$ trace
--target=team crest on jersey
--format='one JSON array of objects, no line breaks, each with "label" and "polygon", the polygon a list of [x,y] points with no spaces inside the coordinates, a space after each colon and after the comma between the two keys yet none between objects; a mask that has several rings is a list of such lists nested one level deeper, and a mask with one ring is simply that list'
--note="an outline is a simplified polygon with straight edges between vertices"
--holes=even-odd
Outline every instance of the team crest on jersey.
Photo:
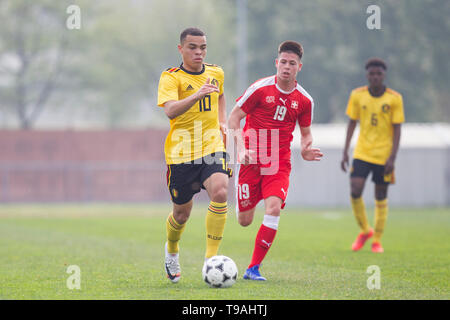
[{"label": "team crest on jersey", "polygon": [[213,78],[211,82],[211,84],[217,86],[218,88],[219,84],[218,80],[217,80]]},{"label": "team crest on jersey", "polygon": [[266,103],[274,103],[275,101],[275,97],[273,96],[266,96]]},{"label": "team crest on jersey", "polygon": [[390,109],[390,106],[388,104],[384,104],[383,106],[382,104],[382,110],[384,113],[388,113]]},{"label": "team crest on jersey", "polygon": [[295,100],[291,102],[291,108],[294,109],[298,109],[298,101],[295,101]]}]

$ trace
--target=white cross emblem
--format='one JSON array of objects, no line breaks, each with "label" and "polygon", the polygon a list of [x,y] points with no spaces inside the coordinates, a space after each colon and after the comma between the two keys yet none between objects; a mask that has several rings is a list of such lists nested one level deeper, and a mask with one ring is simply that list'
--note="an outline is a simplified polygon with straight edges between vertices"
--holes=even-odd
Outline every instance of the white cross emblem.
[{"label": "white cross emblem", "polygon": [[298,102],[296,101],[292,101],[291,104],[291,108],[296,109],[298,108]]}]

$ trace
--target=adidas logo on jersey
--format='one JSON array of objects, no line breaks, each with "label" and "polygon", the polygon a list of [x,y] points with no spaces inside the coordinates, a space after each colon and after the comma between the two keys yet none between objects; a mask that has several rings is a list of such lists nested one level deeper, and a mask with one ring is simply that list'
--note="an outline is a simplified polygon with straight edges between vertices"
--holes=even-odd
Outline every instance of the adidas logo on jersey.
[{"label": "adidas logo on jersey", "polygon": [[193,86],[189,84],[187,88],[186,87],[186,91],[193,90],[195,89],[192,87]]}]

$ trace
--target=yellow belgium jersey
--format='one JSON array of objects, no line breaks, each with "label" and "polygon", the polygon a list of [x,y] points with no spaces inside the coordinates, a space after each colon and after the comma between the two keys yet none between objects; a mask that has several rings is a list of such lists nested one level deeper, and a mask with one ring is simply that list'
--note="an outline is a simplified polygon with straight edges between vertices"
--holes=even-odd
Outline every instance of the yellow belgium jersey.
[{"label": "yellow belgium jersey", "polygon": [[170,120],[170,131],[165,142],[165,156],[167,164],[177,164],[191,161],[198,159],[215,152],[225,151],[225,149],[221,135],[219,121],[219,95],[223,95],[224,73],[221,67],[209,64],[204,64],[201,72],[191,72],[184,69],[182,65],[176,68],[169,68],[161,74],[158,91],[158,106],[163,107],[166,102],[172,100],[178,101],[186,98],[198,91],[205,83],[208,77],[211,83],[216,85],[219,89],[220,93],[215,92],[207,95],[201,100],[195,103],[189,110],[173,119]]},{"label": "yellow belgium jersey", "polygon": [[360,126],[360,131],[353,157],[368,162],[380,165],[384,165],[389,157],[393,146],[393,125],[405,122],[403,106],[403,102],[401,94],[387,87],[383,95],[376,97],[371,95],[367,86],[363,87],[357,88],[352,91],[348,102],[346,114],[353,120],[359,120]]}]

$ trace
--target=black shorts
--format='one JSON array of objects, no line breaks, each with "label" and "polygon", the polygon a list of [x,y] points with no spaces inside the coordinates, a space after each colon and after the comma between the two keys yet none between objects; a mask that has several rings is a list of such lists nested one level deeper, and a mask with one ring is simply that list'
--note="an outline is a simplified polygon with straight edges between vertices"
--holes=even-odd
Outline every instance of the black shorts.
[{"label": "black shorts", "polygon": [[213,153],[200,159],[189,162],[178,164],[171,164],[167,166],[167,183],[172,200],[176,204],[180,205],[188,202],[192,199],[193,195],[205,188],[203,184],[206,179],[214,173],[221,172],[231,177],[233,171],[228,167],[229,159],[229,155],[223,151],[218,153]]},{"label": "black shorts", "polygon": [[379,165],[357,159],[353,159],[352,167],[350,171],[351,173],[351,177],[358,177],[367,178],[370,172],[372,172],[372,181],[376,184],[382,184],[386,185],[389,184],[393,184],[395,181],[394,171],[388,175],[384,175],[384,171],[385,167],[384,165]]}]

